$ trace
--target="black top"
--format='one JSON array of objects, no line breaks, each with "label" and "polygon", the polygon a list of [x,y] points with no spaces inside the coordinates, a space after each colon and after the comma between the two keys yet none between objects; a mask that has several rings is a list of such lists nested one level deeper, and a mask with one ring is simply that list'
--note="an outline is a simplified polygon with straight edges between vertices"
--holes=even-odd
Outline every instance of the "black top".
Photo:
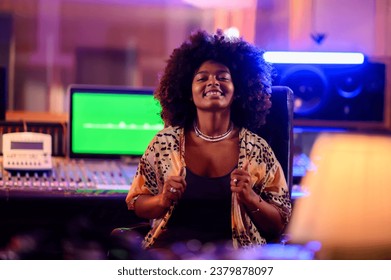
[{"label": "black top", "polygon": [[212,178],[199,176],[187,169],[186,181],[187,185],[186,190],[181,199],[177,204],[167,225],[167,230],[159,238],[154,247],[158,247],[168,245],[175,242],[196,239],[204,243],[222,241],[231,239],[231,202],[230,179],[230,173],[221,177],[214,177]]}]

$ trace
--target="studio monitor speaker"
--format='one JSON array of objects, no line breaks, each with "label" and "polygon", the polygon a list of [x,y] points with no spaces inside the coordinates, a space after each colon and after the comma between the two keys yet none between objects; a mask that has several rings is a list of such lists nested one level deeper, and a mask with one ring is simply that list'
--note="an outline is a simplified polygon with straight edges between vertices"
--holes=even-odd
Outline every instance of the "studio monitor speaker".
[{"label": "studio monitor speaker", "polygon": [[381,123],[384,121],[385,86],[386,68],[383,63],[365,61],[363,64],[353,65],[355,64],[274,64],[277,74],[274,81],[274,85],[284,85],[290,87],[294,93],[294,119],[299,120],[306,120],[329,121],[336,123],[340,122]]}]

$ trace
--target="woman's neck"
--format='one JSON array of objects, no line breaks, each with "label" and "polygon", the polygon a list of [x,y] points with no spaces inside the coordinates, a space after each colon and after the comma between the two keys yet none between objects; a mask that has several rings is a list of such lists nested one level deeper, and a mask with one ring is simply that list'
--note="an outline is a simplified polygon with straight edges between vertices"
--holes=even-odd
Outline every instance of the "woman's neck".
[{"label": "woman's neck", "polygon": [[214,114],[207,113],[209,114],[197,114],[196,120],[195,121],[198,128],[202,133],[207,135],[210,136],[215,136],[220,135],[226,132],[230,129],[231,123],[230,116],[225,114],[220,114],[212,113]]}]

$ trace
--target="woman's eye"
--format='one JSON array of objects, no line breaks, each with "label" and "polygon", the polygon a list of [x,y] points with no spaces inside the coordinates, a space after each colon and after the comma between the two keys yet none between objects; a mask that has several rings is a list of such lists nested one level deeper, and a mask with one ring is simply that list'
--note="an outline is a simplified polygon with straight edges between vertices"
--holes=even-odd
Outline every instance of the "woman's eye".
[{"label": "woman's eye", "polygon": [[206,79],[206,77],[202,76],[195,76],[194,80],[197,81],[205,81]]}]

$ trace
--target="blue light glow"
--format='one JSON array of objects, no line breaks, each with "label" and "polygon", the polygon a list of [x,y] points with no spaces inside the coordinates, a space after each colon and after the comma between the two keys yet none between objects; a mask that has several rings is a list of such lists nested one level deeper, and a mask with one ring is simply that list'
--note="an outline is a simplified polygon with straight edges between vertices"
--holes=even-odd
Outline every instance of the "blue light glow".
[{"label": "blue light glow", "polygon": [[357,52],[311,52],[277,51],[268,51],[264,53],[264,59],[269,62],[272,63],[297,64],[363,64],[364,60],[364,54]]}]

